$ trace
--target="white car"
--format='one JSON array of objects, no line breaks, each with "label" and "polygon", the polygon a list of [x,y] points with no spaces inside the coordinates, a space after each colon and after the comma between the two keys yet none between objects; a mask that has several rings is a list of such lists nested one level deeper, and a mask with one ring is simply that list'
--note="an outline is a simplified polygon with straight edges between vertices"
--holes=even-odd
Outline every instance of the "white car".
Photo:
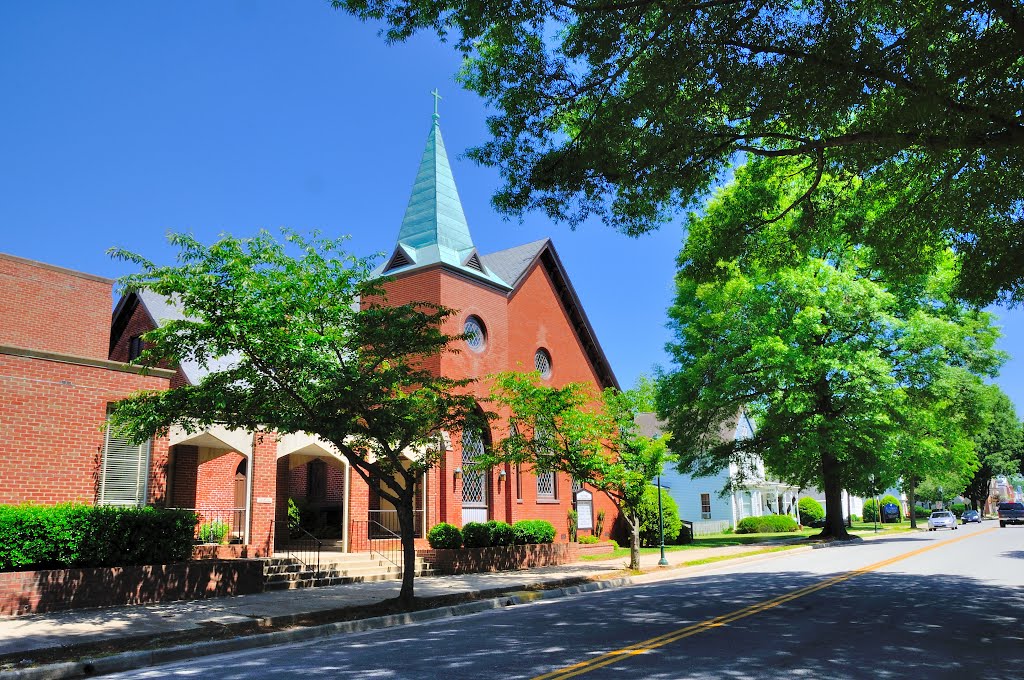
[{"label": "white car", "polygon": [[941,510],[932,512],[928,520],[928,528],[930,532],[940,528],[948,528],[954,530],[958,530],[958,523],[956,517],[951,511],[945,510]]}]

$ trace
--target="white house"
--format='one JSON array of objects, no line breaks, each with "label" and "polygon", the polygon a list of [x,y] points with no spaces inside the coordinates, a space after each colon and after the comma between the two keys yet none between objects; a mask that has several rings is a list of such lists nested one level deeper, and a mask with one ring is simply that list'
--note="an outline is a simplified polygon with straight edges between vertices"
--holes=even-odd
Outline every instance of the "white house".
[{"label": "white house", "polygon": [[[661,478],[662,487],[668,491],[678,506],[680,518],[692,522],[695,535],[716,533],[732,527],[745,517],[772,514],[788,514],[798,520],[797,501],[800,489],[780,481],[769,479],[765,473],[763,462],[757,459],[743,477],[744,482],[722,496],[722,490],[729,486],[730,481],[739,477],[739,467],[733,463],[714,476],[694,477],[670,468],[665,470]],[[720,432],[723,439],[739,440],[753,436],[753,426],[746,414],[741,414],[736,422],[723,424]],[[654,437],[661,434],[661,424],[654,413],[639,413],[635,421],[644,435]]]}]

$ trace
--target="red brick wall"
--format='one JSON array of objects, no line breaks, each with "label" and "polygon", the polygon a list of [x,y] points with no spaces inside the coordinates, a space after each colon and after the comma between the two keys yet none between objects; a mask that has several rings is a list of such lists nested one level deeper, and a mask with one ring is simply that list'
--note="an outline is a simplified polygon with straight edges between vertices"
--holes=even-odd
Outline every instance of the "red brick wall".
[{"label": "red brick wall", "polygon": [[108,355],[112,301],[112,280],[102,278],[7,255],[0,254],[0,339],[0,344],[96,359],[106,359]]},{"label": "red brick wall", "polygon": [[[479,380],[468,389],[482,401],[491,388],[485,377],[497,372],[511,370],[532,371],[536,349],[544,347],[552,357],[551,385],[561,386],[571,382],[586,382],[598,386],[598,377],[573,328],[544,266],[537,265],[512,296],[464,276],[439,268],[399,277],[386,284],[388,303],[398,304],[418,300],[436,302],[458,311],[448,320],[445,331],[451,335],[461,334],[467,316],[474,315],[484,323],[487,343],[483,352],[474,352],[461,342],[457,344],[458,352],[441,355],[437,370],[454,377],[472,377]],[[568,539],[568,512],[572,507],[571,481],[568,475],[558,475],[556,500],[537,500],[535,477],[526,465],[522,467],[522,500],[516,499],[515,467],[506,467],[506,480],[499,481],[499,470],[493,470],[488,481],[489,518],[512,522],[522,519],[545,519],[556,527],[556,540],[563,541]],[[462,465],[461,434],[451,433],[451,449],[431,476],[428,525],[442,521],[462,525],[461,493],[463,480],[454,478],[452,470]],[[617,510],[604,495],[594,493],[594,512],[605,509],[607,516],[605,526],[611,529]],[[495,442],[506,434],[507,414],[500,413],[491,426],[490,439]]]},{"label": "red brick wall", "polygon": [[[165,389],[168,383],[166,378],[47,360],[0,354],[0,464],[0,503],[13,504],[29,501],[44,504],[74,501],[92,503],[96,501],[104,436],[101,427],[105,421],[107,405],[140,389]],[[166,442],[156,441],[151,453],[150,499],[156,502],[163,502],[163,467],[166,463]]]},{"label": "red brick wall", "polygon": [[166,565],[12,572],[0,573],[0,615],[13,615],[83,608],[229,596],[262,592],[264,580],[262,563],[254,560],[236,560],[226,561],[204,560]]},{"label": "red brick wall", "polygon": [[204,508],[235,508],[234,490],[235,476],[239,463],[246,458],[237,452],[228,452],[198,465],[198,470],[196,486],[196,497],[197,507]]},{"label": "red brick wall", "polygon": [[[155,323],[142,304],[136,304],[131,311],[127,322],[117,338],[112,338],[113,344],[110,350],[109,357],[112,361],[129,362],[130,339],[139,336],[157,327]],[[162,365],[162,367],[172,369],[176,372],[170,383],[172,389],[185,385],[190,384],[183,371],[178,366]]]}]

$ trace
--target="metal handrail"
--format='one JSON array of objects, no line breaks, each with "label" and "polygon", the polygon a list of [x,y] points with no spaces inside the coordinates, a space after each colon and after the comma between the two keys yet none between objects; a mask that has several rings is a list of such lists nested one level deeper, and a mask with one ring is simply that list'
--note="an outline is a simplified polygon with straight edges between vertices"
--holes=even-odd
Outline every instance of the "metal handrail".
[{"label": "metal handrail", "polygon": [[[382,559],[399,568],[403,568],[403,548],[400,535],[375,520],[369,519],[365,521],[354,520],[353,524],[355,528],[352,537],[359,547],[363,547],[372,554],[376,554]],[[360,525],[365,524],[366,530],[360,531]]]},{"label": "metal handrail", "polygon": [[[288,541],[285,545],[285,551],[289,558],[297,560],[308,569],[316,572],[320,572],[320,561],[322,545],[322,541],[302,527],[285,524],[287,533]],[[292,537],[295,532],[299,533],[297,537]],[[298,548],[294,547],[297,540]]]}]

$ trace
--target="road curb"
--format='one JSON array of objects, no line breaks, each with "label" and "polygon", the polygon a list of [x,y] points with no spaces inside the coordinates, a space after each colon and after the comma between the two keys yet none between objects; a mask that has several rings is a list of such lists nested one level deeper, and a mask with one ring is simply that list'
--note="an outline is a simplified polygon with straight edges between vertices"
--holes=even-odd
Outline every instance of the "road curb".
[{"label": "road curb", "polygon": [[543,600],[553,599],[632,585],[635,581],[630,577],[620,577],[541,591],[513,591],[496,597],[456,605],[357,620],[331,623],[167,648],[118,653],[108,656],[0,672],[2,680],[62,680],[97,676],[208,656],[314,639],[337,634],[360,632],[467,615]]}]

